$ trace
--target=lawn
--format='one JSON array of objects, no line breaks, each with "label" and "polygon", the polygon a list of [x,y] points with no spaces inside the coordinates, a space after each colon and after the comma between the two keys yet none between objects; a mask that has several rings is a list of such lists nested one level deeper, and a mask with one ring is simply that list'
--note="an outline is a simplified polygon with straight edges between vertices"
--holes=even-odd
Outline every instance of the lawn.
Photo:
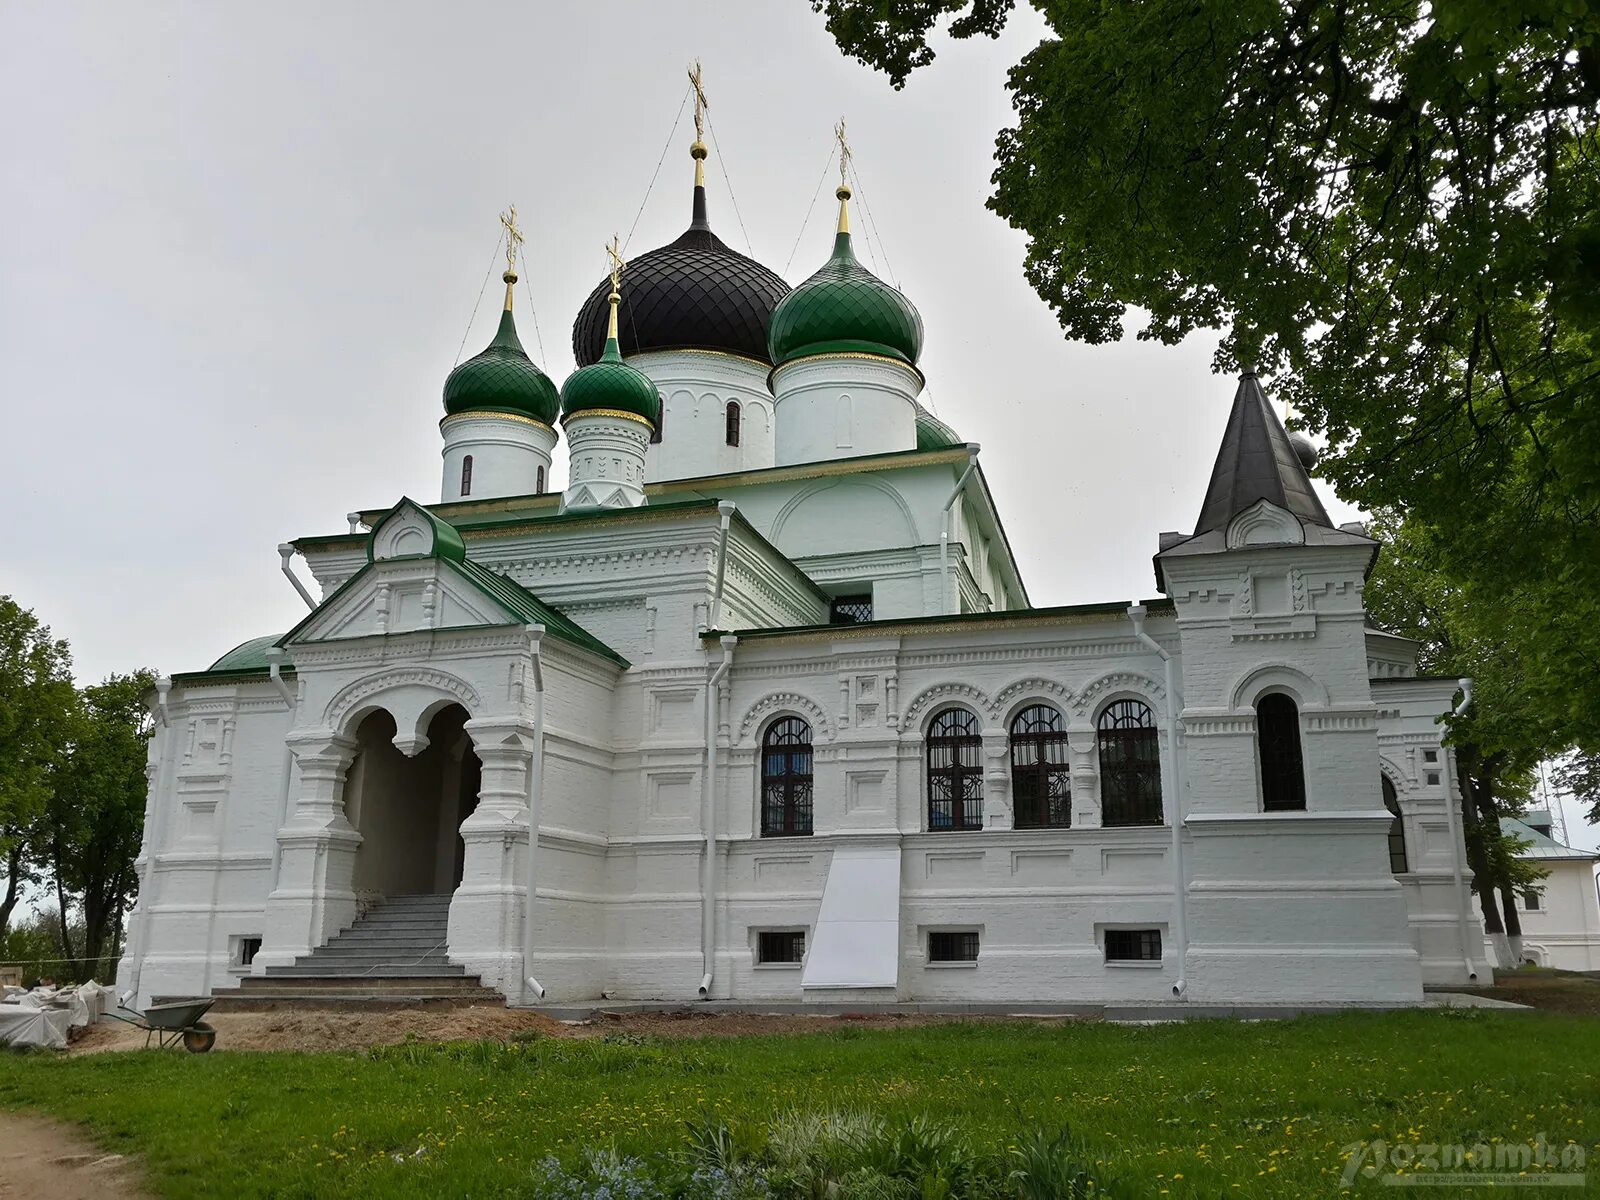
[{"label": "lawn", "polygon": [[[40,1110],[85,1123],[109,1149],[143,1154],[151,1184],[162,1196],[535,1196],[538,1165],[552,1153],[570,1164],[595,1145],[663,1160],[689,1144],[688,1119],[705,1129],[728,1123],[728,1144],[755,1146],[782,1120],[871,1110],[898,1128],[920,1114],[957,1131],[979,1158],[1003,1159],[1027,1129],[1072,1127],[1099,1194],[1184,1197],[1337,1195],[1347,1145],[1381,1137],[1390,1143],[1577,1142],[1591,1158],[1600,1151],[1600,1021],[1558,1014],[1436,1010],[1385,1014],[1351,1014],[1256,1024],[1218,1022],[1142,1027],[1083,1024],[970,1023],[891,1031],[850,1029],[789,1036],[661,1040],[635,1038],[406,1045],[326,1054],[142,1052],[66,1057],[0,1056],[0,1108]],[[1362,1192],[1394,1195],[1376,1182],[1362,1182]]]}]

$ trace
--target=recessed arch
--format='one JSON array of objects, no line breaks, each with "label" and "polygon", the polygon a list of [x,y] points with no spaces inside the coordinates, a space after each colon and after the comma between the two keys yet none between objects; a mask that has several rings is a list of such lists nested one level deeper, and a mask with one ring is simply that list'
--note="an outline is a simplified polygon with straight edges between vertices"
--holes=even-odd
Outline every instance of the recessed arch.
[{"label": "recessed arch", "polygon": [[481,714],[483,707],[480,696],[472,685],[455,675],[434,667],[408,666],[391,668],[355,680],[336,693],[325,708],[322,724],[342,735],[352,734],[355,725],[377,708],[386,709],[396,721],[398,746],[406,739],[417,745],[414,754],[426,746],[427,724],[445,703],[457,702],[471,714]]},{"label": "recessed arch", "polygon": [[1309,708],[1326,708],[1329,704],[1327,691],[1322,685],[1300,670],[1281,664],[1269,664],[1256,667],[1243,676],[1236,684],[1231,693],[1231,707],[1237,711],[1252,710],[1257,706],[1262,696],[1275,690],[1288,694],[1302,711]]}]

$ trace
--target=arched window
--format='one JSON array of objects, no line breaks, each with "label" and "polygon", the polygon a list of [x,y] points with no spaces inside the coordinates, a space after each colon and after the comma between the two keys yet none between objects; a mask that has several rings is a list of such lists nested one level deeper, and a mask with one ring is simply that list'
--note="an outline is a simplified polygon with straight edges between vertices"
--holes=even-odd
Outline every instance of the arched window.
[{"label": "arched window", "polygon": [[728,446],[736,447],[740,446],[741,422],[741,406],[737,401],[731,400],[726,404],[725,419],[725,441]]},{"label": "arched window", "polygon": [[665,398],[660,396],[659,400],[657,420],[649,439],[650,443],[657,444],[663,440],[665,418],[667,414],[667,407]]},{"label": "arched window", "polygon": [[1162,824],[1161,768],[1158,735],[1151,707],[1136,698],[1114,701],[1102,711],[1096,723],[1102,804],[1102,825],[1107,826]]},{"label": "arched window", "polygon": [[1409,871],[1403,821],[1395,787],[1387,776],[1381,776],[1382,794],[1385,807],[1392,815],[1388,836],[1388,849],[1391,874],[1403,874]]},{"label": "arched window", "polygon": [[801,718],[785,717],[773,722],[764,735],[762,753],[762,837],[811,835],[813,804],[812,788],[813,755],[811,727]]},{"label": "arched window", "polygon": [[1009,734],[1015,828],[1065,828],[1071,825],[1070,765],[1067,736],[1061,715],[1054,707],[1040,704],[1024,708],[1011,722]]},{"label": "arched window", "polygon": [[950,707],[938,713],[930,723],[927,740],[928,797],[929,807],[928,829],[933,830],[980,830],[982,826],[982,745],[977,719],[969,710]]},{"label": "arched window", "polygon": [[541,494],[545,491],[546,481],[546,472],[544,466],[538,466],[536,470],[536,485],[535,492]]},{"label": "arched window", "polygon": [[1293,699],[1283,693],[1270,693],[1261,697],[1256,703],[1257,741],[1260,768],[1263,810],[1268,811],[1298,811],[1306,809],[1306,800],[1298,709]]},{"label": "arched window", "polygon": [[473,460],[473,456],[469,454],[463,457],[462,463],[460,493],[463,498],[471,494]]}]

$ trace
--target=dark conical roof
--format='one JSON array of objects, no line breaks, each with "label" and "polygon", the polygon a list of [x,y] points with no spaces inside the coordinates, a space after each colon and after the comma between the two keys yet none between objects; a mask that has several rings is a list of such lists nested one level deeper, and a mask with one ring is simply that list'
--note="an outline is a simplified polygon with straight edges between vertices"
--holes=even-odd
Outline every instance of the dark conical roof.
[{"label": "dark conical roof", "polygon": [[[774,271],[726,246],[711,230],[707,218],[705,187],[694,187],[692,223],[678,239],[628,262],[619,321],[619,347],[624,356],[652,350],[701,349],[730,353],[768,363],[767,328],[774,307],[791,289]],[[573,327],[573,352],[580,367],[597,362],[606,346],[608,279],[599,284],[582,305]]]},{"label": "dark conical roof", "polygon": [[1263,498],[1312,524],[1332,528],[1332,523],[1320,501],[1282,423],[1268,401],[1253,370],[1242,374],[1206,495],[1194,532],[1198,535],[1227,525],[1238,514]]}]

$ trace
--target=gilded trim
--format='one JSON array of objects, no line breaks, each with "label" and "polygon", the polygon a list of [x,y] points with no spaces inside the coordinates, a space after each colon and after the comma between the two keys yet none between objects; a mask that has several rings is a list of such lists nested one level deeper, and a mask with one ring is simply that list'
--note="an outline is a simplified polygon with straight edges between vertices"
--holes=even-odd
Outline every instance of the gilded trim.
[{"label": "gilded trim", "polygon": [[677,348],[655,348],[638,350],[629,355],[623,356],[625,360],[659,354],[663,355],[682,354],[701,354],[714,357],[730,359],[757,367],[769,371],[773,368],[769,361],[715,349],[694,347],[679,347]]},{"label": "gilded trim", "polygon": [[637,414],[623,410],[610,408],[590,408],[580,410],[563,416],[562,421],[563,425],[568,425],[574,420],[601,416],[618,418],[640,423],[653,430],[655,424],[646,418]]},{"label": "gilded trim", "polygon": [[533,417],[497,410],[466,410],[456,413],[448,414],[439,421],[439,428],[443,431],[451,422],[471,419],[501,419],[532,425],[550,432],[555,432],[552,426]]},{"label": "gilded trim", "polygon": [[779,375],[789,367],[826,360],[861,360],[878,362],[900,368],[915,377],[919,383],[925,385],[926,377],[917,366],[897,357],[854,351],[834,351],[803,355],[790,359],[772,368],[768,378],[769,387],[774,385]]}]

